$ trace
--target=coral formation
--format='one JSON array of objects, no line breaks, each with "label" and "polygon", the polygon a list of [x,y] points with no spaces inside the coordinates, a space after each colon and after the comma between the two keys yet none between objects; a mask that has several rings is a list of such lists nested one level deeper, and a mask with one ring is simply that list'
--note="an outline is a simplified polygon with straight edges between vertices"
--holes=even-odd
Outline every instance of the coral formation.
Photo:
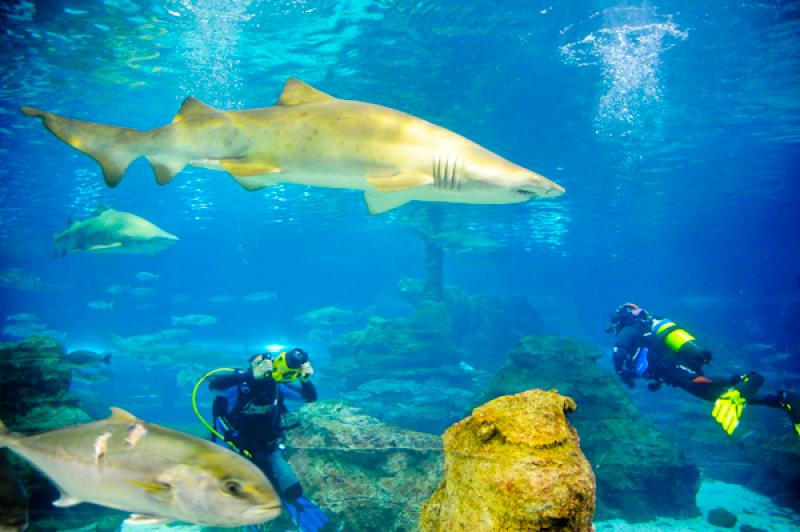
[{"label": "coral formation", "polygon": [[290,431],[285,453],[304,487],[305,493],[323,508],[331,521],[330,530],[359,530],[408,531],[416,528],[420,506],[434,490],[442,471],[442,452],[440,439],[433,435],[406,430],[384,424],[343,402],[320,402],[303,406],[296,416],[301,426]]},{"label": "coral formation", "polygon": [[[372,318],[365,329],[341,336],[328,347],[333,364],[328,370],[343,386],[347,399],[380,419],[418,430],[439,433],[452,423],[463,417],[475,403],[470,399],[488,372],[496,369],[498,360],[524,335],[542,331],[543,325],[537,313],[524,298],[472,294],[448,285],[442,299],[428,298],[423,288],[425,282],[414,279],[402,279],[399,284],[401,294],[416,308],[410,317],[394,319]],[[397,387],[404,389],[412,388],[414,393],[397,393]],[[387,380],[393,381],[393,387],[381,386]]]},{"label": "coral formation", "polygon": [[580,450],[578,436],[564,414],[576,409],[573,400],[553,392],[532,390],[518,394],[498,398],[473,410],[472,415],[449,428],[443,436],[445,456],[445,476],[435,493],[422,509],[419,528],[423,531],[473,530],[478,531],[591,531],[595,504],[595,479],[590,465]]}]

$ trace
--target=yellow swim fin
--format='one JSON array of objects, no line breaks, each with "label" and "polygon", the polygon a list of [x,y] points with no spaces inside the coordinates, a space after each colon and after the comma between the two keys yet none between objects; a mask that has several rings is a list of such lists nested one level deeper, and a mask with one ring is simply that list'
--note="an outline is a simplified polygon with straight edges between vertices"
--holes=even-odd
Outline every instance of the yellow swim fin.
[{"label": "yellow swim fin", "polygon": [[722,427],[728,435],[732,435],[738,425],[746,403],[746,399],[741,394],[739,390],[735,388],[731,388],[719,396],[715,402],[712,412],[712,416]]}]

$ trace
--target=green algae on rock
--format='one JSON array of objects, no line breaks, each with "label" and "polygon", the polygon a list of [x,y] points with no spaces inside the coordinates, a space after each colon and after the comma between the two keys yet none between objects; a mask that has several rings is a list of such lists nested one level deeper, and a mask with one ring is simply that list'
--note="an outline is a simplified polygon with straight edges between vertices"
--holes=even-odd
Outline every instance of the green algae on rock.
[{"label": "green algae on rock", "polygon": [[[434,490],[442,472],[442,453],[440,439],[435,435],[407,430],[380,422],[346,403],[325,401],[304,405],[296,416],[301,426],[290,431],[285,453],[304,487],[305,494],[322,507],[331,521],[325,528],[333,530],[379,530],[389,532],[399,532],[415,530],[420,506]],[[275,527],[291,526],[290,521],[276,520]]]}]

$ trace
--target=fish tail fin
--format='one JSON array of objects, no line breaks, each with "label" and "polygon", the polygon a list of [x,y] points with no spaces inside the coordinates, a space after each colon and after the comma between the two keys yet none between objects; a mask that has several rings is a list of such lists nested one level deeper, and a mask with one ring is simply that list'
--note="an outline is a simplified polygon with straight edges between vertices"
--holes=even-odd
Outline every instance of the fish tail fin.
[{"label": "fish tail fin", "polygon": [[20,109],[25,115],[41,119],[46,128],[64,142],[95,159],[101,165],[106,183],[109,187],[116,187],[132,162],[146,153],[148,134],[137,130],[82,121],[68,118],[34,108],[24,106]]},{"label": "fish tail fin", "polygon": [[107,353],[103,358],[103,363],[107,364],[105,365],[110,365],[112,353]]}]

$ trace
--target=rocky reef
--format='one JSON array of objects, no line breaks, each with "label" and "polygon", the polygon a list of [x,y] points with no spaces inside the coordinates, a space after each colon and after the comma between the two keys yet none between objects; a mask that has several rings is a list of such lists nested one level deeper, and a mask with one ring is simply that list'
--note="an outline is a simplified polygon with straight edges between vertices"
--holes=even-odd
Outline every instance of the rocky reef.
[{"label": "rocky reef", "polygon": [[[46,336],[33,336],[16,343],[0,343],[0,417],[11,431],[26,433],[48,430],[89,421],[89,416],[80,408],[78,399],[68,392],[72,373],[60,363],[65,350],[60,343]],[[50,502],[58,497],[57,491],[48,480],[25,461],[10,452],[9,457],[30,498],[31,516],[37,530],[57,530],[35,520],[43,513],[51,510]],[[67,514],[62,513],[60,526],[64,527]]]},{"label": "rocky reef", "polygon": [[75,423],[88,421],[88,416],[79,408],[78,400],[69,393],[71,372],[60,365],[64,350],[60,343],[51,338],[43,336],[33,336],[19,342],[9,343],[0,343],[0,418],[10,429],[25,432],[47,430]]},{"label": "rocky reef", "polygon": [[474,404],[473,397],[487,377],[514,344],[525,335],[543,331],[541,318],[524,298],[471,294],[452,286],[446,286],[441,299],[433,298],[422,280],[404,279],[399,282],[399,292],[415,309],[409,317],[393,319],[372,318],[365,329],[338,337],[329,347],[332,363],[328,370],[341,385],[344,398],[382,420],[414,429],[438,434],[465,415]]},{"label": "rocky reef", "polygon": [[503,531],[511,530],[587,532],[592,529],[592,520],[595,508],[595,481],[591,466],[581,451],[576,431],[568,422],[565,413],[574,411],[576,407],[573,400],[553,392],[533,390],[498,398],[473,410],[472,415],[449,428],[444,434],[445,470],[444,479],[422,510],[419,529],[426,532],[458,530]]},{"label": "rocky reef", "polygon": [[[306,405],[296,414],[301,426],[289,432],[285,454],[304,487],[305,494],[321,506],[331,521],[327,528],[331,530],[351,530],[410,531],[416,529],[420,506],[432,493],[441,477],[442,467],[441,441],[437,436],[402,429],[384,424],[343,402],[321,402]],[[292,526],[284,514],[275,525],[282,531],[281,525]]]},{"label": "rocky reef", "polygon": [[507,361],[491,382],[484,396],[485,400],[534,388],[553,389],[574,399],[579,408],[569,418],[582,437],[582,448],[594,468],[597,479],[598,519],[623,518],[632,522],[649,520],[659,516],[685,517],[696,515],[695,495],[699,486],[699,470],[681,455],[672,439],[641,419],[637,410],[613,375],[598,367],[595,362],[603,355],[598,349],[580,340],[548,336],[530,336],[523,339],[510,353]]}]

